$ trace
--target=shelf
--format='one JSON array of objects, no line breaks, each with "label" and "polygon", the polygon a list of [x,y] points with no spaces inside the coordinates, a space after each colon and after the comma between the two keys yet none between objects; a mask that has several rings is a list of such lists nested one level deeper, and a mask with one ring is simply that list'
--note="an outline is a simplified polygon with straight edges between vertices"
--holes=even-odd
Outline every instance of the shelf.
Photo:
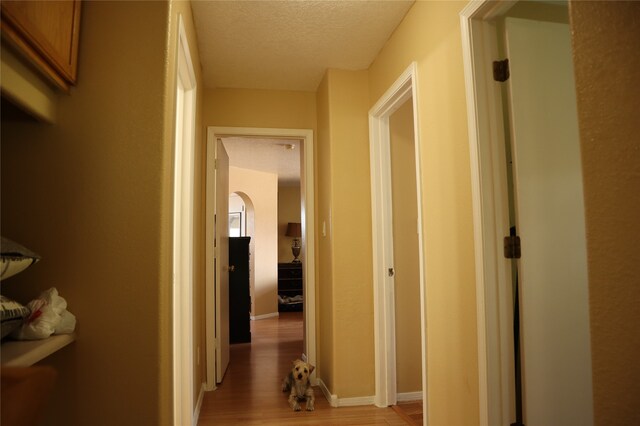
[{"label": "shelf", "polygon": [[68,334],[54,335],[46,339],[36,340],[12,341],[5,341],[0,347],[2,366],[29,366],[36,363],[66,346],[77,339],[75,334]]},{"label": "shelf", "polygon": [[[294,296],[303,295],[303,276],[302,263],[278,263],[278,296]],[[298,301],[300,302],[278,304],[278,312],[289,311],[303,311],[303,301]]]}]

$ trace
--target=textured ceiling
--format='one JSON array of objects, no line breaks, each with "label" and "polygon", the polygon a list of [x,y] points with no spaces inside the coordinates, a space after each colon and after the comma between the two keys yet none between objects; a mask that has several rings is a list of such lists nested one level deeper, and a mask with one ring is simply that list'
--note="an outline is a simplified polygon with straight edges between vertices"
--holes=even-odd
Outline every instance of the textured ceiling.
[{"label": "textured ceiling", "polygon": [[[315,91],[326,69],[333,68],[352,70],[367,69],[412,5],[414,0],[384,0],[380,1],[362,0],[323,1],[301,0],[277,1],[272,0],[252,1],[193,0],[192,5],[204,82],[208,88],[234,88]],[[278,174],[279,185],[298,185],[300,180],[300,141],[242,138],[222,138],[232,166]],[[294,150],[285,149],[286,144],[295,144]]]},{"label": "textured ceiling", "polygon": [[333,68],[352,70],[367,69],[413,3],[405,0],[386,0],[380,1],[362,0],[322,1],[302,0],[276,1],[272,0],[252,1],[214,1],[194,0],[192,5],[205,86],[211,88],[238,88],[315,91],[326,69]]},{"label": "textured ceiling", "polygon": [[289,186],[300,185],[301,141],[269,138],[260,139],[245,137],[222,137],[222,141],[229,158],[230,166],[277,174],[279,186]]}]

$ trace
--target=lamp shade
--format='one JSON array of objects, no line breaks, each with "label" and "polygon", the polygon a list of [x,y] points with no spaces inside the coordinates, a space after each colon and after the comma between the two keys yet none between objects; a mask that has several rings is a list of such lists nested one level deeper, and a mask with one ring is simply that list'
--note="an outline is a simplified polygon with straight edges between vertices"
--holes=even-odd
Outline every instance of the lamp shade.
[{"label": "lamp shade", "polygon": [[300,238],[301,236],[301,223],[293,223],[289,222],[287,228],[285,235],[289,237]]}]

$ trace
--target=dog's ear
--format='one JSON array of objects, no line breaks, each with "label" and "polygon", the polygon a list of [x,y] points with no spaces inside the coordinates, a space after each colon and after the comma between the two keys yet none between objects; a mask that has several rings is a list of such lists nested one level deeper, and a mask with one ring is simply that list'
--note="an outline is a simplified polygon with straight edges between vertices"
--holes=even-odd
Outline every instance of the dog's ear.
[{"label": "dog's ear", "polygon": [[309,368],[309,374],[310,376],[313,371],[314,371],[315,368],[316,367],[310,364],[308,364]]}]

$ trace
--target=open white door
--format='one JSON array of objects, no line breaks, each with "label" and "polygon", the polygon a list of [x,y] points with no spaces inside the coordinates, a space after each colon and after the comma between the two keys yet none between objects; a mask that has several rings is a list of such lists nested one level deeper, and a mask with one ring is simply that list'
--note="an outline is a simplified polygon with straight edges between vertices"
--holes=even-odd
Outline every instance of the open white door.
[{"label": "open white door", "polygon": [[216,383],[221,383],[229,363],[230,355],[229,330],[229,301],[228,246],[229,242],[228,219],[229,185],[229,158],[221,140],[217,139],[215,143],[215,189],[216,187],[214,220],[215,226],[215,257],[214,261],[215,281],[215,307],[216,317],[215,321],[216,363]]},{"label": "open white door", "polygon": [[206,317],[205,321],[207,378],[206,383],[206,390],[215,390],[216,384],[221,382],[229,362],[229,320],[228,267],[228,197],[229,185],[228,156],[221,141],[217,140],[214,133],[209,129],[207,137],[206,202],[206,248],[205,252],[206,264]]},{"label": "open white door", "polygon": [[522,257],[519,262],[520,301],[522,344],[524,424],[528,426],[579,425],[593,425],[592,385],[586,254],[585,219],[575,91],[569,26],[565,24],[506,18],[505,26],[509,65],[510,114],[514,171],[516,226],[522,242]]}]

